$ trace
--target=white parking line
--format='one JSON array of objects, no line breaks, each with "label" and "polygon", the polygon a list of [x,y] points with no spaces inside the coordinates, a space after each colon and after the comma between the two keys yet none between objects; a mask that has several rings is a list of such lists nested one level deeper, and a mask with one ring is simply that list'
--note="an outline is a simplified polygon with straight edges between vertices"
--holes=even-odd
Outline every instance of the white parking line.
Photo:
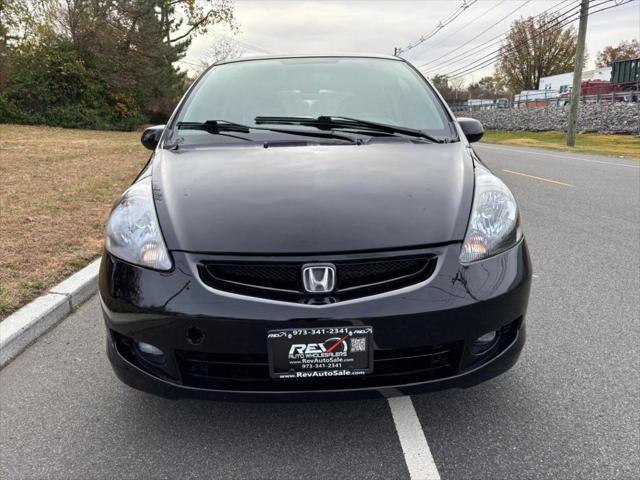
[{"label": "white parking line", "polygon": [[407,396],[390,398],[389,397],[388,401],[409,472],[411,480],[440,480],[440,477],[422,428],[412,402],[411,397]]},{"label": "white parking line", "polygon": [[623,163],[603,161],[572,156],[573,155],[565,155],[542,152],[535,150],[526,150],[507,147],[496,145],[481,144],[479,147],[505,151],[510,151],[527,154],[545,156],[566,159],[570,159],[592,163],[594,163],[631,168],[640,169],[640,165],[632,165]]}]

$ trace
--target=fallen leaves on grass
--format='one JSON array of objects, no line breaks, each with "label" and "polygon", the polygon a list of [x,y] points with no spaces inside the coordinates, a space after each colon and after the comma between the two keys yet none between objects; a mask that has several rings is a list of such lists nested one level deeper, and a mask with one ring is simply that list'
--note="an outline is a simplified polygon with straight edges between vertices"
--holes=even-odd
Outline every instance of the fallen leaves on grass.
[{"label": "fallen leaves on grass", "polygon": [[0,176],[2,180],[0,196],[0,320],[100,254],[103,242],[104,224],[112,204],[144,165],[149,155],[139,142],[140,132],[107,132],[28,126],[0,125]]}]

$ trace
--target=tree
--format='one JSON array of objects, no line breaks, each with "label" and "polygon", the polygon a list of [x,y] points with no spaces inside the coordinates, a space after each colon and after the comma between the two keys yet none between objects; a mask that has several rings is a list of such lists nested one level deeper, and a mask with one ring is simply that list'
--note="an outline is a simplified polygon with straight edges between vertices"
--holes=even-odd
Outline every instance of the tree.
[{"label": "tree", "polygon": [[448,83],[448,78],[446,75],[436,74],[431,80],[434,86],[442,93],[443,90],[445,90],[449,88]]},{"label": "tree", "polygon": [[541,77],[569,72],[573,70],[577,44],[577,32],[573,26],[566,28],[558,27],[558,18],[545,14],[514,21],[501,47],[496,67],[496,76],[501,83],[514,92],[519,92],[523,90],[538,90]]},{"label": "tree", "polygon": [[88,69],[71,42],[63,37],[53,36],[39,38],[39,42],[31,41],[21,43],[16,52],[11,72],[7,81],[7,96],[0,96],[0,116],[2,120],[17,123],[41,123],[55,126],[103,129],[119,128],[124,129],[132,129],[141,121],[136,110],[131,109],[118,111],[109,104],[108,86],[93,72]]},{"label": "tree", "polygon": [[14,45],[36,34],[40,34],[49,30],[59,4],[57,0],[0,0],[0,45],[5,46],[10,45]]},{"label": "tree", "polygon": [[[0,50],[0,74],[7,78],[0,77],[0,121],[15,121],[53,124],[67,126],[101,128],[133,128],[144,121],[158,123],[165,122],[186,86],[186,75],[175,66],[184,56],[194,36],[205,32],[214,24],[225,23],[233,30],[235,26],[231,0],[0,0],[0,34],[12,40],[12,45]],[[43,98],[39,103],[33,100],[35,91]],[[72,72],[65,81],[59,81],[64,72]],[[37,89],[29,92],[29,84]]]},{"label": "tree", "polygon": [[596,59],[596,67],[601,68],[608,67],[618,61],[639,58],[640,56],[640,43],[637,38],[629,41],[623,41],[618,44],[618,46],[608,46],[598,53]]},{"label": "tree", "polygon": [[58,0],[0,0],[0,92],[5,85],[10,69],[10,62],[13,50],[22,41],[36,34],[40,35],[50,31],[51,20],[54,15]]},{"label": "tree", "polygon": [[70,37],[91,69],[99,72],[99,77],[105,80],[114,94],[110,101],[120,109],[139,109],[150,122],[162,122],[167,118],[185,87],[186,75],[173,66],[184,56],[195,35],[205,33],[210,26],[223,22],[235,29],[232,5],[229,0],[112,0],[108,2],[88,2],[84,0],[65,0],[64,13],[60,22],[60,29]]},{"label": "tree", "polygon": [[142,3],[154,3],[156,8],[160,15],[160,20],[163,30],[163,39],[168,43],[188,46],[195,35],[206,33],[210,26],[220,23],[226,23],[233,31],[236,27],[233,14],[233,5],[231,0],[163,0],[152,2],[147,2],[143,0]]},{"label": "tree", "polygon": [[508,94],[495,78],[492,76],[486,76],[481,78],[478,82],[470,84],[467,90],[470,98],[481,99],[495,99],[507,96]]},{"label": "tree", "polygon": [[197,70],[197,74],[202,72],[211,65],[217,62],[225,60],[239,57],[243,54],[243,50],[233,38],[227,35],[219,34],[217,33],[211,36],[211,40],[205,49],[204,53],[200,62],[201,66]]},{"label": "tree", "polygon": [[466,98],[463,88],[464,82],[463,77],[451,78],[445,75],[441,75],[437,74],[431,79],[432,83],[444,98],[445,100],[450,101],[462,100]]}]

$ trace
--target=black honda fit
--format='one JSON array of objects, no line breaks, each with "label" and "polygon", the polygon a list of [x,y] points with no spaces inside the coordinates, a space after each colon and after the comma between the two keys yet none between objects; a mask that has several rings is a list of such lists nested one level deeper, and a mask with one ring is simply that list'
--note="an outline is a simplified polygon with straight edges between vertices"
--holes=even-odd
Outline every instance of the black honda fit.
[{"label": "black honda fit", "polygon": [[190,87],[167,125],[146,129],[141,142],[153,151],[147,166],[115,205],[109,217],[99,281],[109,357],[117,376],[129,386],[171,398],[190,397],[237,400],[291,400],[359,398],[419,393],[449,387],[468,387],[503,373],[515,363],[524,344],[531,267],[516,203],[509,189],[483,165],[469,145],[482,137],[482,126],[473,119],[455,119],[433,86],[402,58],[378,56],[291,56],[231,60],[213,65]]}]

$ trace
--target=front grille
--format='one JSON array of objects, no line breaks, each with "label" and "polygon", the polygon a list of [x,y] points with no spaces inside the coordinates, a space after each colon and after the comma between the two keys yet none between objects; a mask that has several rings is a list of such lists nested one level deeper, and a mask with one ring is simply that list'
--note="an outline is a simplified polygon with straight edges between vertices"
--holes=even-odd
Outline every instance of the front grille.
[{"label": "front grille", "polygon": [[369,285],[373,285],[395,279],[415,275],[424,270],[429,263],[430,259],[420,258],[416,259],[391,260],[340,265],[338,268],[339,272],[338,279],[338,288],[341,290],[351,289]]},{"label": "front grille", "polygon": [[241,284],[246,286],[260,288],[268,288],[296,292],[301,288],[300,282],[299,265],[293,265],[226,264],[209,264],[206,267],[208,273],[215,279],[220,282]]},{"label": "front grille", "polygon": [[[302,263],[289,262],[271,263],[254,263],[208,262],[200,265],[199,269],[202,280],[208,285],[221,290],[261,297],[305,303],[307,300],[322,301],[318,296],[304,292],[302,281]],[[329,294],[323,294],[327,303],[374,294],[413,284],[429,278],[435,269],[436,263],[436,256],[425,256],[417,258],[376,259],[353,261],[340,261],[332,262],[336,268],[336,289]]]},{"label": "front grille", "polygon": [[372,374],[360,377],[328,377],[313,379],[301,379],[294,382],[270,379],[267,355],[220,354],[181,350],[175,352],[183,384],[187,386],[199,388],[263,391],[287,391],[317,389],[339,389],[372,388],[428,381],[455,375],[458,369],[462,347],[462,342],[406,349],[383,349],[374,351],[374,370]]}]

